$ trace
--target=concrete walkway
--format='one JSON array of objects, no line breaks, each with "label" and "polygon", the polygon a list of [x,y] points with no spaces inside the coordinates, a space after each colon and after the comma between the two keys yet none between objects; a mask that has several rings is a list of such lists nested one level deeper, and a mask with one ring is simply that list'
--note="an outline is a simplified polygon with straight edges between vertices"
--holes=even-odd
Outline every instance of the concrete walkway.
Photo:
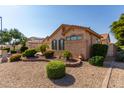
[{"label": "concrete walkway", "polygon": [[122,62],[116,62],[112,60],[114,59],[110,60],[110,59],[106,61],[105,62],[105,67],[109,68],[106,73],[106,75],[104,79],[101,87],[104,88],[124,88],[124,63]]},{"label": "concrete walkway", "polygon": [[111,77],[109,81],[108,87],[112,88],[116,87],[114,88],[124,88],[124,63],[116,62],[115,62],[113,67]]},{"label": "concrete walkway", "polygon": [[102,88],[107,88],[111,77],[113,67],[115,62],[113,61],[111,62],[110,62],[107,64],[106,64],[109,68],[104,79],[102,84]]}]

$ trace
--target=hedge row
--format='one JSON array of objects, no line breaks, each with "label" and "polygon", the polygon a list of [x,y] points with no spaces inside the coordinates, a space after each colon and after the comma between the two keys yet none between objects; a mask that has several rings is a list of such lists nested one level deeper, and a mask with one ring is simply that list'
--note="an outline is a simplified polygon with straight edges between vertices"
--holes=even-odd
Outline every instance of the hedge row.
[{"label": "hedge row", "polygon": [[108,45],[104,44],[95,44],[93,45],[91,51],[92,49],[92,54],[91,52],[93,58],[94,55],[95,56],[101,56],[105,57],[107,53],[108,47]]},{"label": "hedge row", "polygon": [[107,54],[108,49],[108,45],[104,44],[94,44],[91,49],[92,50],[91,54],[92,54],[90,59],[88,60],[90,64],[97,66],[103,66],[103,63],[105,58]]}]

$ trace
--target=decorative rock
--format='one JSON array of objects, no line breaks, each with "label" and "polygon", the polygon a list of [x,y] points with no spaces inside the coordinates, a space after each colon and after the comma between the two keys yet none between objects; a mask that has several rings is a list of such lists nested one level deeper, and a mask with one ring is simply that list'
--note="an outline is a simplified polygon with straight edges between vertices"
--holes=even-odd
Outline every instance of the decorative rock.
[{"label": "decorative rock", "polygon": [[66,65],[68,67],[77,67],[81,65],[82,63],[81,59],[77,60],[79,61],[74,62],[70,63],[72,62],[67,62]]},{"label": "decorative rock", "polygon": [[43,54],[40,52],[38,52],[34,55],[38,56],[42,56]]},{"label": "decorative rock", "polygon": [[84,58],[83,54],[81,54],[77,57],[79,58],[77,59],[84,60]]},{"label": "decorative rock", "polygon": [[5,56],[1,58],[1,63],[8,62],[8,58]]},{"label": "decorative rock", "polygon": [[1,50],[0,54],[1,53],[0,55],[2,56],[0,61],[1,63],[8,62],[7,54],[7,50]]},{"label": "decorative rock", "polygon": [[43,58],[34,58],[36,57],[32,58],[28,58],[22,57],[22,61],[27,62],[31,62],[40,61],[44,61],[49,62],[50,60]]}]

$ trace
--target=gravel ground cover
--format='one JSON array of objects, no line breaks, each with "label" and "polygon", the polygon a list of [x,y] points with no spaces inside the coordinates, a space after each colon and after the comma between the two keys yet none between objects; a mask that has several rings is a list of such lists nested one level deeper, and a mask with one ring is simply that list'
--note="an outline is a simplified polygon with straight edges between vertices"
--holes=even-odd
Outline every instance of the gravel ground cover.
[{"label": "gravel ground cover", "polygon": [[41,88],[39,87],[46,88],[50,88],[67,87],[76,87],[80,88],[87,87],[93,88],[91,87],[101,87],[103,81],[106,74],[108,68],[100,67],[93,66],[86,62],[84,62],[82,66],[78,67],[67,67],[66,70],[67,74],[64,78],[56,80],[51,80],[47,78],[46,73],[46,69],[45,69],[47,62],[14,62],[12,63],[6,63],[0,64],[0,87],[4,87],[23,88]]}]

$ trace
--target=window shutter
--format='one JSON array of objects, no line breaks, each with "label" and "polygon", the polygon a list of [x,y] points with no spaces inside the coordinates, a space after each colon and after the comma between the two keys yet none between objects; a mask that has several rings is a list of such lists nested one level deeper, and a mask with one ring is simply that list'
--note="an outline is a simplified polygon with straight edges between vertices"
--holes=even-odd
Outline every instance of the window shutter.
[{"label": "window shutter", "polygon": [[57,50],[57,40],[55,40],[55,50]]},{"label": "window shutter", "polygon": [[59,40],[59,50],[61,50],[61,40]]},{"label": "window shutter", "polygon": [[54,51],[54,41],[52,41],[52,48]]},{"label": "window shutter", "polygon": [[64,42],[65,40],[63,38],[63,45],[62,50],[64,50],[64,46],[65,46]]}]

